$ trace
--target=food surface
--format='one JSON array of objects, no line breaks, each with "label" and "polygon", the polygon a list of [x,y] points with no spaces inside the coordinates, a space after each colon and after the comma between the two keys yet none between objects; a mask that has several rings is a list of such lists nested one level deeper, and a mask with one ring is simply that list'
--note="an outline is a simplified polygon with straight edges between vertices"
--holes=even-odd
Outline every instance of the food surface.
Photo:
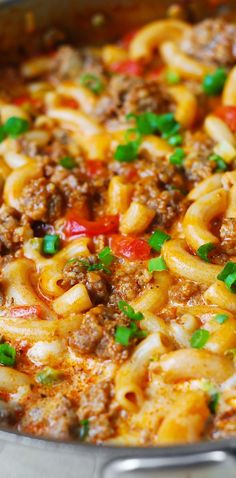
[{"label": "food surface", "polygon": [[0,185],[2,198],[0,210],[0,425],[27,434],[55,439],[107,444],[149,446],[217,439],[236,436],[236,65],[236,26],[221,19],[208,19],[194,26],[177,19],[165,19],[148,24],[139,30],[128,34],[117,43],[97,48],[77,48],[65,45],[50,53],[25,60],[21,65],[2,67],[0,85]]}]

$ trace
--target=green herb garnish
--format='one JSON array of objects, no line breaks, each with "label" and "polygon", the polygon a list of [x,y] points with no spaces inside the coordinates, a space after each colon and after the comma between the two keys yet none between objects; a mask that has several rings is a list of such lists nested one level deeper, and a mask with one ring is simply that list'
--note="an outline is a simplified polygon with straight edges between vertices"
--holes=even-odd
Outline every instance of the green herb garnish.
[{"label": "green herb garnish", "polygon": [[217,170],[215,171],[224,171],[228,169],[228,167],[226,163],[222,157],[218,155],[214,154],[212,154],[209,158],[210,161],[214,161],[217,167]]},{"label": "green herb garnish", "polygon": [[203,260],[206,262],[210,262],[209,258],[208,257],[209,252],[215,248],[214,244],[210,243],[206,243],[199,247],[197,251],[197,255]]},{"label": "green herb garnish", "polygon": [[44,236],[43,240],[42,249],[44,254],[48,254],[53,255],[57,253],[59,249],[60,245],[60,236],[55,234],[51,235],[48,234]]},{"label": "green herb garnish", "polygon": [[148,270],[149,272],[160,271],[167,270],[167,267],[165,262],[163,258],[161,256],[159,257],[150,259],[148,263]]},{"label": "green herb garnish", "polygon": [[68,156],[64,157],[59,161],[60,165],[64,167],[66,169],[71,170],[76,167],[76,163],[74,159],[72,157]]},{"label": "green herb garnish", "polygon": [[226,286],[231,292],[236,293],[236,263],[230,261],[228,261],[224,268],[217,277],[217,279],[224,282]]},{"label": "green herb garnish", "polygon": [[223,324],[225,322],[229,319],[229,316],[226,314],[218,314],[215,316],[215,320],[220,324]]},{"label": "green herb garnish", "polygon": [[60,381],[62,378],[62,372],[49,367],[45,367],[43,370],[36,375],[36,381],[43,385],[51,385],[56,382]]},{"label": "green herb garnish", "polygon": [[89,420],[87,419],[83,419],[85,420],[81,420],[79,424],[79,439],[82,441],[84,441],[87,437],[89,433]]},{"label": "green herb garnish", "polygon": [[181,167],[183,163],[183,161],[185,157],[185,151],[181,148],[176,148],[176,149],[173,154],[170,155],[169,160],[170,163],[179,167]]},{"label": "green herb garnish", "polygon": [[18,117],[10,117],[5,123],[3,126],[4,131],[6,135],[10,137],[15,138],[28,131],[29,127],[29,122],[26,120],[22,118]]},{"label": "green herb garnish", "polygon": [[199,349],[203,348],[209,339],[210,335],[209,331],[208,331],[204,329],[197,329],[193,334],[190,341],[191,345],[191,347]]},{"label": "green herb garnish", "polygon": [[97,76],[93,74],[88,73],[84,73],[80,78],[80,83],[91,91],[96,94],[100,94],[103,90],[104,89],[104,85],[100,78]]},{"label": "green herb garnish", "polygon": [[162,247],[164,243],[165,242],[171,239],[171,236],[160,230],[156,230],[152,235],[149,240],[148,242],[151,247],[155,250],[159,252],[160,252]]},{"label": "green herb garnish", "polygon": [[103,250],[99,252],[98,256],[100,260],[103,264],[108,266],[112,263],[114,259],[114,255],[113,255],[111,250],[110,247],[107,246],[102,249]]},{"label": "green herb garnish", "polygon": [[226,72],[224,68],[217,68],[214,73],[210,73],[205,76],[202,85],[204,92],[209,96],[214,96],[219,94],[222,92],[227,76]]},{"label": "green herb garnish", "polygon": [[7,343],[3,343],[1,344],[0,345],[0,364],[7,366],[13,366],[15,363],[16,356],[16,352],[15,348],[11,346]]}]

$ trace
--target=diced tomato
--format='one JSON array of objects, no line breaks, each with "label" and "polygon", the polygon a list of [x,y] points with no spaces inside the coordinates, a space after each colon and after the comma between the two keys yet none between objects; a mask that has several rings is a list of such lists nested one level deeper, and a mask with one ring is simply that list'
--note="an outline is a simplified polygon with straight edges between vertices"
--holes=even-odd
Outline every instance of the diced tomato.
[{"label": "diced tomato", "polygon": [[150,80],[156,80],[160,75],[163,71],[164,67],[164,65],[159,65],[159,66],[149,71],[147,75],[147,79]]},{"label": "diced tomato", "polygon": [[137,169],[133,166],[127,166],[126,170],[124,171],[124,175],[127,180],[132,182],[137,180],[138,178],[138,174]]},{"label": "diced tomato", "polygon": [[110,245],[112,250],[115,255],[121,256],[131,260],[145,260],[149,259],[150,255],[151,248],[145,240],[128,236],[118,235],[113,235],[111,238],[111,243]]},{"label": "diced tomato", "polygon": [[122,38],[120,42],[120,44],[123,48],[128,49],[131,42],[134,38],[138,31],[139,30],[135,29],[125,34]]},{"label": "diced tomato", "polygon": [[92,177],[95,176],[102,174],[104,170],[104,163],[103,161],[93,160],[89,160],[91,161],[87,161],[87,167],[88,175]]},{"label": "diced tomato", "polygon": [[68,213],[66,220],[65,233],[67,237],[85,235],[91,237],[96,236],[100,234],[106,234],[116,232],[118,228],[119,224],[119,215],[111,216],[105,216],[96,221],[90,221],[79,217],[75,211],[72,211]]},{"label": "diced tomato", "polygon": [[79,108],[79,104],[78,103],[75,99],[71,98],[63,98],[62,100],[61,98],[60,104],[61,102],[61,106],[66,107],[73,109],[77,109]]},{"label": "diced tomato", "polygon": [[217,108],[215,112],[215,114],[223,120],[229,127],[233,132],[236,132],[236,106],[222,106],[218,108]]},{"label": "diced tomato", "polygon": [[16,306],[10,307],[10,313],[11,317],[17,317],[26,318],[34,316],[36,316],[39,318],[40,318],[42,313],[40,305],[32,305],[30,306]]},{"label": "diced tomato", "polygon": [[18,97],[13,100],[13,103],[18,106],[22,106],[26,104],[29,104],[37,108],[43,107],[42,106],[42,102],[40,99],[31,97],[32,96],[25,94],[27,95],[22,95]]},{"label": "diced tomato", "polygon": [[131,60],[126,60],[118,62],[112,64],[110,68],[112,72],[117,73],[126,74],[132,76],[141,76],[143,72],[143,65],[139,61]]}]

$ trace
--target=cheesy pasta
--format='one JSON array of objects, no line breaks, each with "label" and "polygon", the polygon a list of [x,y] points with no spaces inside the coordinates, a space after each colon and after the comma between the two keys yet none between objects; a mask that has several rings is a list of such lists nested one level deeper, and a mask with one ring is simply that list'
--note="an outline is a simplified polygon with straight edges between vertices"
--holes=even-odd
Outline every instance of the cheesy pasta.
[{"label": "cheesy pasta", "polygon": [[0,398],[4,405],[1,424],[23,433],[62,440],[79,440],[97,444],[156,445],[184,443],[228,437],[236,434],[235,370],[236,348],[236,95],[235,91],[236,57],[232,33],[236,27],[221,19],[208,20],[196,25],[170,18],[152,22],[115,43],[96,48],[76,48],[67,45],[25,60],[19,65],[2,68],[3,85],[0,90],[0,249],[1,263],[0,286]]}]

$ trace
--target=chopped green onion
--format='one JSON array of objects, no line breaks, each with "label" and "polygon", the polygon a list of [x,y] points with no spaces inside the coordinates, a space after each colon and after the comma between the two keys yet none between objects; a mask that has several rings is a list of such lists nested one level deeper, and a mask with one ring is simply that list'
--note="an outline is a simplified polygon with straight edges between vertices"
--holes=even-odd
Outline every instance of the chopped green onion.
[{"label": "chopped green onion", "polygon": [[181,148],[176,148],[176,149],[173,154],[170,155],[169,160],[170,163],[177,166],[182,166],[184,158],[185,158],[185,151]]},{"label": "chopped green onion", "polygon": [[212,414],[215,414],[218,406],[220,397],[220,393],[217,391],[211,395],[210,400],[208,404],[209,409]]},{"label": "chopped green onion", "polygon": [[116,328],[115,335],[115,341],[120,344],[124,346],[128,346],[130,342],[130,339],[135,338],[141,339],[146,337],[147,336],[147,332],[139,329],[136,324],[135,322],[131,322],[130,327],[121,326],[117,326]]},{"label": "chopped green onion", "polygon": [[72,157],[68,156],[64,157],[59,161],[60,165],[64,167],[66,169],[70,170],[74,168],[75,166],[76,168],[76,163],[74,159]]},{"label": "chopped green onion", "polygon": [[182,135],[178,134],[172,136],[168,139],[168,143],[172,146],[179,146],[183,143],[183,139]]},{"label": "chopped green onion", "polygon": [[224,160],[221,156],[214,154],[212,154],[209,158],[210,161],[214,161],[217,167],[217,171],[223,171],[227,170],[228,167]]},{"label": "chopped green onion", "polygon": [[125,131],[124,140],[125,138],[126,143],[132,142],[136,142],[136,141],[140,142],[142,138],[142,137],[139,131],[135,128],[129,128],[129,129]]},{"label": "chopped green onion", "polygon": [[62,379],[62,372],[49,367],[45,367],[43,370],[36,375],[36,381],[43,385],[50,385]]},{"label": "chopped green onion", "polygon": [[3,124],[1,127],[0,125],[0,144],[6,137],[6,135]]},{"label": "chopped green onion", "polygon": [[172,70],[168,70],[166,73],[166,80],[169,85],[175,85],[179,83],[180,81],[180,77],[178,73]]},{"label": "chopped green onion", "polygon": [[132,331],[129,327],[121,326],[117,326],[115,333],[115,340],[118,344],[119,343],[124,346],[128,346],[129,344],[129,342],[132,336]]},{"label": "chopped green onion", "polygon": [[231,292],[236,293],[236,263],[229,261],[225,266],[223,270],[218,274],[217,279],[224,282],[227,287]]},{"label": "chopped green onion", "polygon": [[214,96],[219,94],[222,92],[227,76],[226,72],[224,68],[217,68],[214,73],[210,73],[205,76],[202,84],[204,92],[209,96]]},{"label": "chopped green onion", "polygon": [[80,83],[84,86],[86,87],[94,93],[96,94],[100,94],[103,91],[104,87],[103,83],[100,78],[93,74],[88,73],[84,73],[80,78]]},{"label": "chopped green onion", "polygon": [[161,256],[157,258],[150,259],[148,263],[148,270],[149,272],[160,271],[167,270],[167,267],[165,262],[163,258]]},{"label": "chopped green onion", "polygon": [[143,319],[145,318],[141,312],[135,312],[135,311],[127,302],[123,301],[119,301],[118,304],[119,309],[128,317],[132,320],[139,321]]},{"label": "chopped green onion", "polygon": [[208,257],[209,252],[215,248],[213,247],[215,247],[213,243],[206,243],[199,247],[197,251],[197,255],[203,260],[206,262],[210,262],[209,258]]},{"label": "chopped green onion", "polygon": [[193,334],[190,341],[192,347],[195,348],[199,349],[203,348],[209,339],[210,335],[209,331],[208,331],[204,329],[197,329]]},{"label": "chopped green onion", "polygon": [[127,120],[128,119],[134,118],[136,122],[137,128],[140,133],[144,135],[151,134],[157,132],[162,134],[163,138],[167,139],[174,135],[178,132],[180,128],[180,124],[175,120],[173,113],[169,113],[160,115],[150,112],[146,112],[138,115],[131,113],[126,116]]},{"label": "chopped green onion", "polygon": [[5,122],[4,126],[4,130],[7,135],[13,138],[15,138],[29,130],[29,122],[26,120],[22,118],[18,117],[11,117]]},{"label": "chopped green onion", "polygon": [[149,240],[148,242],[151,247],[155,250],[159,252],[160,252],[163,245],[165,241],[167,241],[171,239],[171,236],[160,230],[156,230],[152,235]]},{"label": "chopped green onion", "polygon": [[81,420],[79,424],[79,439],[82,441],[84,441],[87,437],[89,433],[89,420],[87,419],[83,419],[85,420]]},{"label": "chopped green onion", "polygon": [[51,235],[48,234],[44,236],[43,241],[42,250],[43,248],[43,253],[53,255],[58,252],[60,245],[60,236],[55,234]]},{"label": "chopped green onion", "polygon": [[114,157],[117,161],[122,162],[130,162],[134,161],[137,157],[138,156],[139,142],[137,141],[132,141],[128,143],[123,145],[123,144],[118,145],[114,154]]},{"label": "chopped green onion", "polygon": [[229,319],[229,316],[226,314],[218,314],[215,316],[215,320],[220,324],[222,324]]},{"label": "chopped green onion", "polygon": [[112,263],[114,259],[114,255],[113,255],[111,250],[110,247],[107,246],[102,249],[98,255],[99,258],[103,264],[108,266]]},{"label": "chopped green onion", "polygon": [[7,343],[3,343],[1,344],[0,345],[0,364],[7,366],[13,366],[15,363],[16,356],[16,352],[15,348],[11,346]]}]

